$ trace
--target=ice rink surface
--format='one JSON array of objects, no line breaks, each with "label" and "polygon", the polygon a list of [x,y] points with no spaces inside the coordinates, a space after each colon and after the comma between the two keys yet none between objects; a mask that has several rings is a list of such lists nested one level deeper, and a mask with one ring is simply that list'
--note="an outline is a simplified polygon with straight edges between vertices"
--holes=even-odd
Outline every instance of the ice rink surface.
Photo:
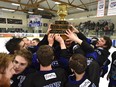
[{"label": "ice rink surface", "polygon": [[[5,43],[11,38],[6,37],[8,38],[4,38],[0,37],[0,52],[7,52],[8,53],[5,47]],[[100,78],[100,82],[99,87],[108,87],[108,83],[109,81],[108,82],[106,78],[107,74],[103,77],[105,78]],[[109,57],[110,61],[111,60],[111,56],[112,52],[116,51],[116,48],[112,47],[111,48],[109,51],[111,52],[111,53]],[[110,65],[109,66],[110,68]]]}]

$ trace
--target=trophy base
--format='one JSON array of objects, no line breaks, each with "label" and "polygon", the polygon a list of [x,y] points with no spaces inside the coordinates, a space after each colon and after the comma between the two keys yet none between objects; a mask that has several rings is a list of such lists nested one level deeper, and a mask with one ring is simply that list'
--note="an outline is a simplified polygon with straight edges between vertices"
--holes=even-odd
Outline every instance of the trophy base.
[{"label": "trophy base", "polygon": [[69,38],[63,34],[65,33],[67,29],[71,29],[71,26],[68,25],[70,24],[66,21],[55,21],[55,23],[53,24],[51,24],[51,29],[50,33],[58,34],[62,35],[61,36],[64,40],[67,39]]},{"label": "trophy base", "polygon": [[60,35],[63,39],[64,40],[68,39],[69,38],[65,35]]}]

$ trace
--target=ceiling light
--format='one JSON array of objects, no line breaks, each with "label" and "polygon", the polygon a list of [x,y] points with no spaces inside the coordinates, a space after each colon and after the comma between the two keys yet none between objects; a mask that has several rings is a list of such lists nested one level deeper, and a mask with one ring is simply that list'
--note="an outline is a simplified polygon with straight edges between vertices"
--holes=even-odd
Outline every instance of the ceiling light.
[{"label": "ceiling light", "polygon": [[0,10],[9,11],[15,11],[15,10],[3,8]]},{"label": "ceiling light", "polygon": [[75,8],[82,11],[84,11],[84,9],[80,8]]},{"label": "ceiling light", "polygon": [[28,13],[32,14],[34,13],[29,11]]},{"label": "ceiling light", "polygon": [[20,4],[12,3],[11,4],[15,6],[20,6]]},{"label": "ceiling light", "polygon": [[39,8],[37,9],[39,10],[43,10],[45,9]]},{"label": "ceiling light", "polygon": [[62,4],[59,2],[55,2],[55,4]]},{"label": "ceiling light", "polygon": [[7,11],[16,11],[11,9],[10,9]]},{"label": "ceiling light", "polygon": [[70,18],[69,20],[74,20],[74,18]]}]

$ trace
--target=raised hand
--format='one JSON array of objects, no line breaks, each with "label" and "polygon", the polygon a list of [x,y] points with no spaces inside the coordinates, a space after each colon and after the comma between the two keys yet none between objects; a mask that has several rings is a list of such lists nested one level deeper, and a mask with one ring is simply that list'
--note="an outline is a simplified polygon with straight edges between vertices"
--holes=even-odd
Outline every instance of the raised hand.
[{"label": "raised hand", "polygon": [[55,34],[55,40],[59,42],[60,44],[61,49],[66,49],[66,48],[63,38],[59,35],[61,34]]},{"label": "raised hand", "polygon": [[71,27],[71,31],[75,33],[79,33],[79,30],[77,29],[72,25],[70,25]]},{"label": "raised hand", "polygon": [[54,42],[54,34],[49,34],[48,36],[48,40],[49,44],[47,45],[53,46]]},{"label": "raised hand", "polygon": [[76,34],[74,33],[69,29],[67,30],[66,31],[65,35],[71,40],[76,42],[80,44],[82,43],[82,40],[78,38]]},{"label": "raised hand", "polygon": [[64,42],[63,38],[59,35],[61,34],[55,34],[55,40],[59,42],[59,43]]},{"label": "raised hand", "polygon": [[75,41],[76,38],[79,38],[74,34],[76,33],[74,33],[69,29],[65,31],[67,32],[65,34],[70,40]]},{"label": "raised hand", "polygon": [[51,24],[53,23],[50,23],[48,27],[48,29],[46,33],[46,34],[50,34],[49,33],[51,29]]}]

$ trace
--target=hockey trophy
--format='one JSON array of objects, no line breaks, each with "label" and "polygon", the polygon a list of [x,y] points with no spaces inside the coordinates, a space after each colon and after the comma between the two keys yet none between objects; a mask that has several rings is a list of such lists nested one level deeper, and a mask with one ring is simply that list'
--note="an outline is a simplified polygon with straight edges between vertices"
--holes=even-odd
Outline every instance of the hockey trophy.
[{"label": "hockey trophy", "polygon": [[64,34],[66,30],[72,28],[68,25],[70,24],[66,21],[65,22],[65,17],[67,14],[67,5],[65,4],[59,4],[58,7],[57,15],[59,16],[59,20],[57,21],[54,22],[56,23],[51,24],[51,29],[50,33],[55,33],[56,34],[57,33],[61,35],[61,36],[64,40],[68,38],[64,35]]}]

